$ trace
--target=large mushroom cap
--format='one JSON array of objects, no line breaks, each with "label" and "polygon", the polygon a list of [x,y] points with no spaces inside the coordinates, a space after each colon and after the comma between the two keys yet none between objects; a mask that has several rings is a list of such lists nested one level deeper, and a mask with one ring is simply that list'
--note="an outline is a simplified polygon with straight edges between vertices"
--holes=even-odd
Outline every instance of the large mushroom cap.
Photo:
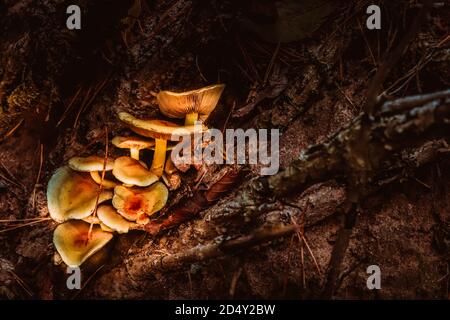
[{"label": "large mushroom cap", "polygon": [[117,186],[114,190],[113,205],[121,215],[127,219],[127,220],[136,221],[141,214],[151,215],[164,207],[168,198],[168,189],[163,183],[158,182],[145,189],[129,188],[122,186]]},{"label": "large mushroom cap", "polygon": [[142,136],[166,140],[178,141],[180,137],[191,135],[196,132],[200,133],[207,130],[207,129],[204,125],[198,126],[193,125],[189,126],[179,126],[176,124],[168,121],[160,120],[144,120],[138,119],[128,113],[124,112],[120,112],[118,115],[120,120],[129,126],[131,130]]},{"label": "large mushroom cap", "polygon": [[[101,157],[97,156],[89,156],[87,157],[74,157],[69,160],[68,164],[70,168],[76,171],[86,172],[97,171],[103,171],[104,163],[105,159]],[[114,160],[111,159],[107,159],[105,169],[105,171],[109,171],[113,169]]]},{"label": "large mushroom cap", "polygon": [[140,161],[127,156],[123,156],[116,159],[114,163],[114,167],[112,172],[115,177],[120,181],[124,183],[129,185],[144,186],[148,186],[154,183],[160,179],[157,176],[148,170],[142,165]]},{"label": "large mushroom cap", "polygon": [[47,197],[48,207],[51,218],[58,222],[62,222],[71,219],[82,219],[88,217],[94,211],[98,197],[98,203],[112,198],[112,192],[104,190],[100,192],[99,186],[86,174],[76,172],[65,166],[58,169],[53,175],[48,183],[47,192]]},{"label": "large mushroom cap", "polygon": [[98,218],[102,223],[111,229],[120,233],[127,233],[132,225],[132,223],[124,219],[121,215],[117,213],[116,209],[110,205],[103,205],[98,208],[97,212]]},{"label": "large mushroom cap", "polygon": [[180,93],[168,91],[160,91],[157,95],[157,99],[161,112],[165,115],[172,118],[183,118],[190,113],[198,113],[201,120],[205,120],[214,109],[216,106],[225,87],[225,84],[215,84],[195,90]]},{"label": "large mushroom cap", "polygon": [[128,148],[145,149],[149,148],[154,147],[155,143],[154,141],[149,141],[141,139],[137,137],[128,137],[116,136],[111,141],[113,145],[119,148]]},{"label": "large mushroom cap", "polygon": [[72,220],[59,225],[57,227],[54,231],[53,238],[53,242],[63,261],[70,267],[77,267],[102,248],[112,239],[113,235],[110,233],[102,231],[99,226],[93,226],[89,240],[88,239],[90,224],[80,220]]}]

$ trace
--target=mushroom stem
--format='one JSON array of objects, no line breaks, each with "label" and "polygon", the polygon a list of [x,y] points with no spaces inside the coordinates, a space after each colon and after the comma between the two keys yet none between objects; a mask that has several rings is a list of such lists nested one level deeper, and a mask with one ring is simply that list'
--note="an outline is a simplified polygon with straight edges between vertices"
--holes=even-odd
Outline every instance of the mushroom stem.
[{"label": "mushroom stem", "polygon": [[103,188],[108,189],[112,189],[117,185],[115,182],[105,179],[102,182],[102,179],[98,171],[91,171],[90,174],[92,179],[98,184],[103,186]]},{"label": "mushroom stem", "polygon": [[130,148],[130,154],[131,158],[136,159],[134,160],[139,160],[139,155],[140,149],[138,148]]},{"label": "mushroom stem", "polygon": [[165,161],[166,155],[167,141],[163,139],[155,139],[155,150],[153,159],[151,169],[152,172],[159,177],[161,177],[163,172]]},{"label": "mushroom stem", "polygon": [[186,114],[185,121],[185,126],[190,126],[195,124],[195,123],[198,119],[198,113],[196,112],[192,112],[194,113],[190,113]]}]

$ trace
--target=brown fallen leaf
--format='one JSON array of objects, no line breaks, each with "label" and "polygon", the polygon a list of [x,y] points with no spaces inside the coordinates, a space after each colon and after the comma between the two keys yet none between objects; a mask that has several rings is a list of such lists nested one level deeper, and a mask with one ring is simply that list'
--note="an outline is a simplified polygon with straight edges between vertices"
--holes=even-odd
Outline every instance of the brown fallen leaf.
[{"label": "brown fallen leaf", "polygon": [[192,197],[181,201],[171,209],[169,210],[170,214],[160,219],[151,221],[144,226],[144,230],[150,234],[155,235],[162,231],[176,226],[192,218],[203,210],[209,207],[219,200],[234,188],[234,186],[239,182],[243,175],[242,170],[235,168],[228,172],[207,190],[197,190]]}]

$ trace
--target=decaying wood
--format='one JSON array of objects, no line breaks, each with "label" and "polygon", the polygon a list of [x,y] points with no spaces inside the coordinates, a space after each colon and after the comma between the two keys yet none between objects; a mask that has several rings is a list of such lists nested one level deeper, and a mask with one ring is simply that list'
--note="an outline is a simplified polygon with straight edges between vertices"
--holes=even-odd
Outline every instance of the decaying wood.
[{"label": "decaying wood", "polygon": [[[365,189],[363,195],[366,196],[387,184],[407,176],[408,172],[398,173],[398,167],[409,168],[410,172],[430,162],[437,160],[443,154],[448,154],[450,150],[445,140],[427,142],[417,148],[410,148],[418,145],[423,138],[437,136],[443,133],[448,135],[450,123],[450,92],[433,94],[434,99],[430,100],[429,96],[421,97],[411,97],[404,101],[418,100],[427,101],[423,105],[406,111],[376,118],[363,123],[363,117],[359,117],[348,127],[339,132],[324,143],[308,148],[300,158],[283,171],[268,179],[259,177],[247,184],[234,200],[230,201],[224,214],[229,216],[244,215],[254,217],[270,210],[279,209],[279,204],[267,203],[268,195],[278,198],[297,192],[301,192],[306,186],[334,178],[355,169],[358,173],[365,168],[371,178],[371,185]],[[138,278],[152,272],[179,268],[186,264],[203,261],[229,253],[234,253],[241,249],[287,235],[295,231],[295,225],[273,226],[268,225],[249,235],[226,238],[220,237],[208,244],[195,247],[182,252],[168,255],[155,255],[150,252],[140,252],[130,257],[127,262],[129,272],[133,277]],[[373,152],[377,152],[377,159],[369,164],[358,162],[358,158],[349,157],[354,151],[362,131],[368,131]],[[299,187],[293,189],[283,187],[284,182],[294,187],[297,182]],[[415,139],[404,139],[413,135]]]}]

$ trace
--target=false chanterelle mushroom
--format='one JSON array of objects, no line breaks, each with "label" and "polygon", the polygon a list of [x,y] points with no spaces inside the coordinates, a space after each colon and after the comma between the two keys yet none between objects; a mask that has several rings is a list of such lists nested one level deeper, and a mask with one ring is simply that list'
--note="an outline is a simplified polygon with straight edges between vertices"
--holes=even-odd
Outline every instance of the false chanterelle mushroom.
[{"label": "false chanterelle mushroom", "polygon": [[[194,90],[183,92],[161,91],[156,95],[160,111],[165,115],[172,118],[185,118],[185,126],[194,125],[198,119],[200,121],[205,121],[215,108],[225,87],[225,84],[216,84]],[[197,170],[199,164],[188,162],[177,162],[175,166],[181,171],[186,171],[192,163]],[[167,175],[167,180],[172,181],[172,187],[177,180],[177,176],[176,174],[172,177]]]},{"label": "false chanterelle mushroom", "polygon": [[[177,93],[163,90],[156,95],[161,112],[167,116],[174,118],[185,118],[185,125],[181,126],[164,120],[142,120],[124,112],[119,113],[119,118],[133,131],[141,136],[155,139],[150,141],[136,137],[116,136],[111,143],[118,148],[130,149],[130,156],[122,156],[114,160],[97,156],[75,157],[70,159],[68,165],[57,169],[48,183],[47,194],[48,207],[51,218],[59,223],[54,232],[53,242],[63,261],[69,266],[75,267],[80,265],[107,244],[112,238],[114,233],[126,233],[132,230],[142,230],[153,214],[161,210],[167,204],[169,193],[168,188],[158,180],[162,177],[169,189],[174,190],[180,186],[181,178],[176,166],[169,157],[166,162],[166,151],[174,147],[168,146],[167,141],[179,141],[184,138],[208,130],[205,126],[196,122],[197,120],[204,121],[216,106],[225,85],[218,84],[192,91]],[[140,157],[141,149],[155,149],[150,171]],[[107,189],[115,189],[113,193]],[[106,171],[109,177],[105,179]],[[107,202],[112,199],[112,205]]]}]

